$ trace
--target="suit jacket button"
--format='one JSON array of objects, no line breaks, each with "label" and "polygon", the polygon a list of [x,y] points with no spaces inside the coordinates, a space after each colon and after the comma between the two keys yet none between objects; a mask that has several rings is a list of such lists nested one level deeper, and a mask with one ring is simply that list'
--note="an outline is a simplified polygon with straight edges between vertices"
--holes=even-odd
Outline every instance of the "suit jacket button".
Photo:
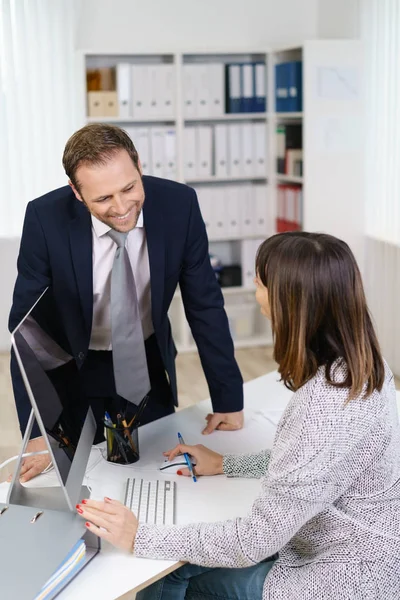
[{"label": "suit jacket button", "polygon": [[78,355],[78,359],[82,361],[85,357],[84,353],[82,352],[81,351]]}]

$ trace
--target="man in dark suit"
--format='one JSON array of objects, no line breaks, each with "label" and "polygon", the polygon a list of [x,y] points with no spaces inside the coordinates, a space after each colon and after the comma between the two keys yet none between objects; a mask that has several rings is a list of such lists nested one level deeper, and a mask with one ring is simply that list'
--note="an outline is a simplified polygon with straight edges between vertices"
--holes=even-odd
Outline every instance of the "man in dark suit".
[{"label": "man in dark suit", "polygon": [[[142,175],[139,157],[128,135],[118,127],[93,123],[79,130],[68,140],[62,161],[70,184],[28,203],[18,261],[18,272],[9,324],[11,330],[16,326],[47,286],[46,308],[42,315],[46,331],[70,359],[65,368],[66,376],[72,367],[79,372],[84,398],[91,404],[99,426],[105,409],[134,411],[143,396],[150,397],[140,423],[149,422],[172,412],[177,404],[175,361],[176,352],[167,312],[179,282],[187,318],[197,345],[210,392],[214,413],[208,416],[204,434],[217,429],[240,429],[243,424],[243,400],[242,379],[236,363],[221,292],[210,264],[207,236],[194,190],[182,184]],[[12,359],[11,369],[16,403],[22,432],[26,428],[30,406],[16,362]],[[21,475],[24,482],[41,472],[48,460],[45,455],[26,459]],[[43,439],[30,440],[28,451],[44,449]],[[55,380],[63,381],[62,367],[55,370]],[[72,410],[80,411],[80,402],[76,402]]]}]

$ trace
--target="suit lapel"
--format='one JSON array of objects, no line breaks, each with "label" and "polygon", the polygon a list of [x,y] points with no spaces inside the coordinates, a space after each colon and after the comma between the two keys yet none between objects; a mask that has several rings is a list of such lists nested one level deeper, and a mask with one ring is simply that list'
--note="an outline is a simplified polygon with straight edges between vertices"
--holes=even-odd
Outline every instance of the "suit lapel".
[{"label": "suit lapel", "polygon": [[70,224],[69,236],[72,260],[77,285],[87,333],[91,333],[93,310],[93,276],[92,253],[92,243],[91,220],[90,213],[81,202],[77,201],[75,207],[76,213]]},{"label": "suit lapel", "polygon": [[154,326],[158,325],[161,320],[164,290],[165,266],[165,254],[164,221],[162,211],[157,210],[157,202],[150,190],[148,183],[144,176],[143,180],[145,191],[145,200],[143,208],[144,220],[149,259],[152,309],[152,317]]}]

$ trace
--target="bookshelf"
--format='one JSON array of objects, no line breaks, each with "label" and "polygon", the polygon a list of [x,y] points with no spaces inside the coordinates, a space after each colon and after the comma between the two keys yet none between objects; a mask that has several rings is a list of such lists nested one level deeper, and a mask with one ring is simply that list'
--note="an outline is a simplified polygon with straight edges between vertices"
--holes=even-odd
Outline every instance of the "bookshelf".
[{"label": "bookshelf", "polygon": [[[360,208],[361,186],[360,131],[354,129],[351,136],[331,132],[332,140],[326,140],[318,130],[334,129],[361,112],[361,88],[356,99],[342,99],[337,80],[329,78],[330,70],[339,69],[339,77],[346,73],[349,77],[361,68],[361,51],[359,42],[349,41],[314,40],[295,47],[267,50],[160,53],[141,52],[105,54],[100,51],[83,51],[78,54],[80,81],[80,107],[82,124],[93,122],[107,122],[119,125],[130,133],[141,156],[141,147],[136,135],[147,128],[155,136],[155,130],[173,131],[175,138],[173,169],[168,173],[157,172],[149,173],[187,183],[195,188],[208,231],[211,255],[226,265],[241,265],[242,283],[222,288],[234,343],[236,348],[272,344],[270,326],[260,314],[254,298],[253,271],[255,251],[261,241],[278,230],[299,229],[326,231],[346,239],[357,253],[360,240],[360,228],[356,224],[356,211]],[[124,116],[112,115],[93,115],[88,114],[86,70],[117,68],[121,64],[147,68],[154,78],[154,69],[163,64],[169,74],[170,106],[166,114],[135,114],[124,112]],[[203,80],[200,89],[207,92],[210,101],[215,89],[215,72],[223,72],[225,89],[226,65],[265,64],[263,83],[267,98],[266,107],[260,111],[226,112],[224,90],[222,98],[223,107],[204,109],[207,99],[194,115],[186,106],[195,102],[188,79],[192,67],[202,73]],[[233,155],[234,139],[244,140],[249,133],[252,127],[252,140],[261,135],[265,154],[261,169],[236,171],[233,166],[221,173],[217,167],[216,154],[217,136],[227,131],[229,152]],[[303,103],[291,110],[278,110],[276,100],[277,64],[300,61],[302,65],[300,91]],[[196,348],[185,316],[180,293],[178,288],[169,311],[174,338],[179,351],[190,351]],[[257,219],[257,209],[265,212],[255,229],[233,226],[223,230],[208,223],[214,218],[223,220],[228,197],[242,207],[241,219],[245,219],[248,206],[253,210],[253,218]],[[195,136],[203,136],[212,143],[211,166],[201,172],[191,172],[187,164]],[[283,172],[277,161],[283,131],[295,132],[301,127],[302,154],[294,148],[291,172]],[[290,215],[282,215],[282,193],[289,194],[284,203]],[[325,85],[325,92],[338,98],[321,98],[321,85]],[[209,88],[205,77],[214,70],[214,79]],[[323,68],[328,81],[320,81]]]}]

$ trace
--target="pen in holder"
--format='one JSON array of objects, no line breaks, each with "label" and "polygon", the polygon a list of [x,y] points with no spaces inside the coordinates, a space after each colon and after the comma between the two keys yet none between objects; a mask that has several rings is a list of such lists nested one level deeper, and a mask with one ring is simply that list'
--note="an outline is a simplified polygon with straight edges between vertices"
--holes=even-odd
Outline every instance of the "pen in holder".
[{"label": "pen in holder", "polygon": [[130,427],[123,424],[113,425],[109,420],[104,420],[107,448],[107,461],[117,464],[131,464],[136,462],[140,459],[139,451],[138,428],[135,423]]}]

